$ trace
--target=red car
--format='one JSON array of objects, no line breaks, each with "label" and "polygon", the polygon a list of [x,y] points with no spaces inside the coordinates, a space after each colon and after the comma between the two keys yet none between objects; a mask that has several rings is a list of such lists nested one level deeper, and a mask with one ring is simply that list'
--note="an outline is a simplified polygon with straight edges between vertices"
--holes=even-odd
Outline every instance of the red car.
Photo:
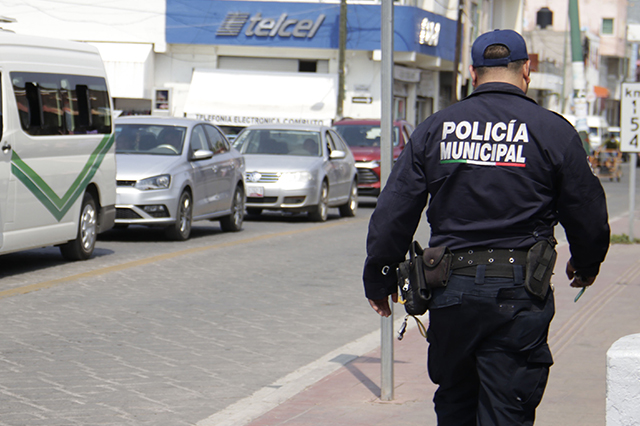
[{"label": "red car", "polygon": [[[332,125],[348,144],[356,161],[356,166],[358,174],[358,194],[365,196],[378,196],[380,192],[380,120],[374,119],[342,119]],[[413,130],[413,126],[405,121],[394,121],[393,134],[393,155],[395,161],[406,144]]]}]

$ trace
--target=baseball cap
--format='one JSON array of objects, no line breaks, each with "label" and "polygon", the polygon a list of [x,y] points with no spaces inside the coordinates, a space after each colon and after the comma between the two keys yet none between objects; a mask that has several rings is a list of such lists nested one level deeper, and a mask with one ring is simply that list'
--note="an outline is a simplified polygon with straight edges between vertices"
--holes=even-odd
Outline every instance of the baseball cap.
[{"label": "baseball cap", "polygon": [[[485,67],[506,66],[511,62],[524,59],[529,59],[525,41],[521,35],[512,30],[502,30],[496,29],[496,30],[482,34],[474,42],[472,48],[472,57],[473,67]],[[484,59],[484,53],[488,47],[497,44],[504,45],[510,52],[508,56],[504,58],[490,59]]]}]

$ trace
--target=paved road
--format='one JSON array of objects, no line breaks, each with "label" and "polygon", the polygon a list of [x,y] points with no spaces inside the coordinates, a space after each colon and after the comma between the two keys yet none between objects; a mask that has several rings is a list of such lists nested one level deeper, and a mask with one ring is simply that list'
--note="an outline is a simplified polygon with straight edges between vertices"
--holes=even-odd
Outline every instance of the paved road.
[{"label": "paved road", "polygon": [[[364,204],[355,219],[340,219],[335,213],[326,224],[316,224],[294,217],[266,216],[247,222],[242,233],[222,234],[217,223],[197,223],[192,240],[182,243],[165,242],[161,233],[142,228],[110,232],[99,240],[95,258],[86,262],[64,263],[55,247],[0,256],[0,425],[192,425],[261,389],[268,388],[280,378],[338,348],[378,329],[380,323],[362,296],[360,279],[367,223],[373,204]],[[609,195],[611,216],[623,214],[628,208],[626,175],[621,183],[602,181]],[[429,231],[423,224],[416,238],[425,242]]]},{"label": "paved road", "polygon": [[362,208],[357,218],[343,220],[335,214],[323,225],[296,218],[269,217],[247,222],[242,233],[221,234],[217,223],[198,223],[193,239],[185,243],[164,242],[162,234],[142,227],[110,232],[99,241],[95,258],[86,262],[64,263],[54,247],[0,257],[0,399],[0,425],[187,425],[195,423],[335,349],[380,327],[363,297],[360,279],[367,219],[371,209]]}]

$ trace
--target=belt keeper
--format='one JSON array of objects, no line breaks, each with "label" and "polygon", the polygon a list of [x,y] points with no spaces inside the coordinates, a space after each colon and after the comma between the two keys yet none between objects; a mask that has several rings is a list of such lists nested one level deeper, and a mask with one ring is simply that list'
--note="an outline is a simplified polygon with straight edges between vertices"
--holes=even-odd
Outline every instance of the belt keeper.
[{"label": "belt keeper", "polygon": [[517,286],[518,285],[524,284],[524,269],[522,265],[513,265],[514,282]]},{"label": "belt keeper", "polygon": [[481,285],[485,283],[485,279],[486,265],[482,264],[476,267],[475,285],[476,284]]}]

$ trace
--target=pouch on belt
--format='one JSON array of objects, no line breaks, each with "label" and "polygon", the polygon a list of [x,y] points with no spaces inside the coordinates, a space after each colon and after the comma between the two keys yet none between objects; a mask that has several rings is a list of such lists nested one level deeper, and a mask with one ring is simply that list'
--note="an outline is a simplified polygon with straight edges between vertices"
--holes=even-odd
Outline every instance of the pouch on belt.
[{"label": "pouch on belt", "polygon": [[540,299],[544,300],[550,287],[550,282],[557,256],[555,248],[556,241],[552,237],[548,240],[539,241],[531,247],[527,254],[526,266],[525,287],[531,294]]},{"label": "pouch on belt", "polygon": [[431,288],[443,287],[447,285],[453,255],[447,247],[435,247],[423,249],[417,241],[413,241],[410,246],[408,259],[398,265],[397,272],[398,284],[407,315],[423,315],[428,310],[428,303],[431,297]]}]

